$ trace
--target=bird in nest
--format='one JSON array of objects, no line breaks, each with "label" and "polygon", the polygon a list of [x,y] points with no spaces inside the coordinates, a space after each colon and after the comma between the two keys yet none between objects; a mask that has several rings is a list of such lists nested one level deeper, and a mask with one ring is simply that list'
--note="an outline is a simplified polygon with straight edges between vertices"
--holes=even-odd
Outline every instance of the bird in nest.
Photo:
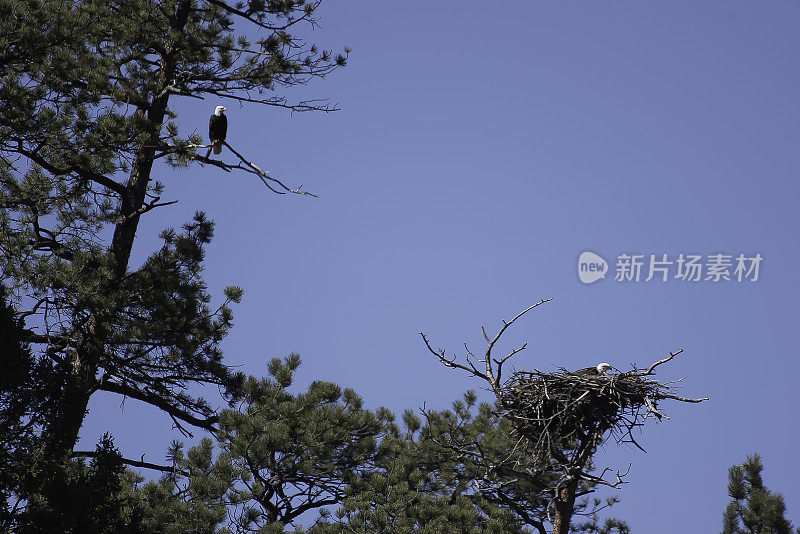
[{"label": "bird in nest", "polygon": [[605,375],[609,371],[614,369],[609,363],[605,362],[600,362],[597,366],[593,367],[589,367],[577,370],[573,373],[589,376],[598,376]]}]

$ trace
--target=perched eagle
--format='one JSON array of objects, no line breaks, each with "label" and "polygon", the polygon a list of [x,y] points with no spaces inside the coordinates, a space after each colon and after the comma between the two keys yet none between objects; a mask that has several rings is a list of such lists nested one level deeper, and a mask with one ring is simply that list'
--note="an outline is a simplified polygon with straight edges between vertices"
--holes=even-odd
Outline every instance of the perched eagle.
[{"label": "perched eagle", "polygon": [[589,375],[597,376],[598,375],[604,375],[608,371],[614,369],[609,363],[603,362],[594,367],[589,367],[575,371],[576,374]]},{"label": "perched eagle", "polygon": [[222,145],[226,138],[228,123],[227,118],[224,114],[227,108],[223,106],[217,106],[209,121],[209,138],[212,145],[214,155],[215,154],[220,154],[222,149]]}]

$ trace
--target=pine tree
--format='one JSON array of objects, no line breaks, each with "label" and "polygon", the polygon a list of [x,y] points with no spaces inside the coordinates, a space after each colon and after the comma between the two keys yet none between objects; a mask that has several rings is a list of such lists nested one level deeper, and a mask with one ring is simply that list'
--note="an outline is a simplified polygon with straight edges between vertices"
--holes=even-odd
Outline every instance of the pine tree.
[{"label": "pine tree", "polygon": [[[772,492],[765,487],[762,476],[763,464],[759,454],[749,455],[743,464],[733,466],[729,469],[728,482],[728,492],[731,500],[723,515],[723,527],[722,534],[795,534],[791,522],[785,518],[786,507],[781,494]],[[800,527],[796,532],[800,534]]]},{"label": "pine tree", "polygon": [[374,468],[379,438],[384,434],[391,415],[387,410],[372,411],[364,408],[362,399],[352,390],[324,381],[315,381],[302,393],[294,394],[289,391],[295,371],[300,364],[300,356],[293,354],[282,360],[272,359],[268,366],[269,377],[263,379],[249,378],[245,384],[243,401],[239,408],[226,410],[220,416],[220,430],[218,440],[224,456],[236,467],[238,480],[233,487],[235,510],[230,512],[241,531],[256,531],[269,527],[273,529],[295,523],[302,517],[342,502],[354,480]]},{"label": "pine tree", "polygon": [[375,468],[379,440],[388,429],[391,413],[384,409],[373,411],[364,408],[362,399],[352,391],[328,382],[315,381],[302,393],[291,393],[289,389],[300,360],[296,354],[282,360],[274,359],[268,365],[269,378],[248,377],[243,387],[244,394],[240,402],[220,414],[220,428],[215,441],[207,438],[185,451],[183,444],[174,441],[168,452],[169,465],[160,479],[143,484],[141,479],[134,480],[128,495],[135,508],[144,511],[139,521],[146,531],[213,533],[231,529],[237,532],[283,532],[327,514],[327,508],[341,503],[352,490],[353,482]]},{"label": "pine tree", "polygon": [[242,394],[243,378],[223,365],[219,344],[233,322],[229,305],[239,300],[242,290],[228,287],[222,306],[211,308],[211,297],[201,276],[204,249],[213,236],[213,223],[200,212],[179,231],[168,229],[161,234],[163,244],[139,267],[129,263],[140,220],[153,210],[171,203],[161,200],[166,188],[152,176],[153,166],[162,161],[171,169],[205,162],[229,171],[237,166],[252,172],[277,192],[296,192],[261,172],[253,163],[231,165],[202,156],[197,150],[206,147],[198,136],[182,135],[174,104],[175,98],[216,98],[299,110],[332,109],[315,101],[290,103],[278,90],[326,75],[345,63],[346,58],[305,43],[295,32],[305,24],[314,25],[319,1],[252,1],[245,4],[215,0],[0,0],[0,183],[0,277],[11,290],[17,316],[24,319],[23,340],[33,354],[27,370],[47,386],[48,407],[27,429],[37,436],[39,464],[67,465],[94,392],[107,391],[141,401],[167,413],[182,431],[217,429],[218,415],[211,403],[187,393],[189,385],[218,386],[230,402]]},{"label": "pine tree", "polygon": [[[408,410],[402,415],[402,427],[394,422],[394,415],[386,409],[368,410],[355,392],[328,382],[315,381],[302,392],[290,392],[300,359],[295,355],[268,363],[269,378],[248,377],[240,403],[220,413],[220,432],[187,449],[175,441],[166,453],[169,461],[160,480],[143,483],[143,479],[129,473],[123,478],[127,485],[111,502],[124,502],[126,506],[108,517],[127,519],[143,531],[184,532],[307,532],[311,534],[329,534],[346,532],[425,533],[459,532],[482,533],[546,532],[547,500],[540,495],[550,475],[526,479],[502,471],[505,461],[524,461],[528,450],[521,450],[508,425],[489,404],[476,405],[476,395],[470,391],[449,410],[424,412],[422,418]],[[577,504],[577,514],[590,517],[575,531],[605,534],[628,532],[624,523],[612,519],[601,525],[593,512],[606,505],[586,499]]]},{"label": "pine tree", "polygon": [[528,451],[516,449],[506,421],[496,417],[488,404],[476,405],[477,398],[474,392],[468,392],[463,399],[454,402],[451,410],[424,410],[422,417],[407,409],[402,415],[402,428],[394,425],[381,442],[374,468],[353,481],[347,498],[327,524],[318,525],[311,533],[325,534],[336,532],[415,533],[520,533],[529,531],[525,527],[540,525],[546,514],[546,501],[539,498],[537,489],[541,487],[546,476],[533,480],[503,478],[502,474],[493,472],[493,461],[499,464],[501,456],[523,459]]},{"label": "pine tree", "polygon": [[[346,499],[331,517],[326,517],[310,531],[314,534],[332,534],[336,532],[415,533],[516,533],[530,532],[545,533],[552,520],[548,511],[548,497],[542,493],[558,474],[546,471],[526,476],[509,467],[531,462],[532,448],[519,440],[508,421],[498,415],[496,406],[485,403],[478,404],[476,394],[470,390],[448,410],[423,410],[422,418],[409,409],[403,413],[401,427],[392,425],[381,441],[373,468],[362,472],[349,486]],[[595,512],[616,503],[615,497],[605,500],[583,498],[576,503],[576,516],[584,517],[584,524],[575,527],[581,532],[627,533],[627,525],[614,518],[601,526]]]},{"label": "pine tree", "polygon": [[7,288],[0,283],[0,364],[4,370],[0,375],[0,467],[0,532],[10,529],[14,519],[15,496],[19,489],[33,485],[31,455],[26,451],[35,450],[38,445],[36,426],[41,426],[54,411],[55,407],[48,394],[52,389],[56,372],[53,363],[45,361],[36,361],[24,340],[25,334],[13,308],[7,302]]},{"label": "pine tree", "polygon": [[34,490],[25,496],[28,501],[22,512],[15,515],[8,531],[17,534],[38,534],[44,532],[57,532],[67,534],[97,533],[102,534],[144,534],[140,520],[146,511],[127,496],[132,474],[126,471],[118,450],[114,447],[112,439],[106,434],[101,439],[91,460],[87,462],[82,459],[70,459],[64,469],[50,471],[44,476],[39,472],[40,479]]}]

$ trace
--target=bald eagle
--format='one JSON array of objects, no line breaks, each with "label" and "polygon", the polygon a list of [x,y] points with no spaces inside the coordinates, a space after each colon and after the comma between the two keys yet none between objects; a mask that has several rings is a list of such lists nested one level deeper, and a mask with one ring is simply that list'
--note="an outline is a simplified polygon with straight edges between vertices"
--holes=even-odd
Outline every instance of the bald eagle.
[{"label": "bald eagle", "polygon": [[608,371],[614,369],[609,363],[603,362],[594,367],[589,367],[577,370],[575,373],[578,374],[594,376],[604,375]]},{"label": "bald eagle", "polygon": [[228,124],[227,122],[227,118],[224,114],[227,108],[223,106],[217,106],[209,121],[209,138],[211,142],[214,154],[220,154],[222,149],[222,145],[226,138]]}]

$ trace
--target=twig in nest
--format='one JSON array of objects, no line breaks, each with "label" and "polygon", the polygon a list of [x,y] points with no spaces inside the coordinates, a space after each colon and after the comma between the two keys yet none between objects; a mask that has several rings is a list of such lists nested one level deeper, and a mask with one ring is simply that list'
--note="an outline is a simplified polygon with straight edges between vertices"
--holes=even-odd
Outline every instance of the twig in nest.
[{"label": "twig in nest", "polygon": [[551,454],[553,450],[565,450],[573,453],[569,462],[582,471],[585,464],[579,461],[581,457],[589,458],[608,433],[619,442],[629,443],[644,451],[632,435],[633,430],[642,426],[649,416],[657,420],[668,417],[658,409],[658,402],[667,399],[693,403],[702,402],[708,398],[688,398],[676,395],[672,384],[659,382],[651,377],[655,368],[678,355],[678,351],[652,365],[645,371],[633,370],[613,375],[589,375],[564,369],[551,373],[544,373],[538,370],[517,372],[500,388],[499,403],[501,414],[511,420],[520,434],[539,446],[543,454]]}]

